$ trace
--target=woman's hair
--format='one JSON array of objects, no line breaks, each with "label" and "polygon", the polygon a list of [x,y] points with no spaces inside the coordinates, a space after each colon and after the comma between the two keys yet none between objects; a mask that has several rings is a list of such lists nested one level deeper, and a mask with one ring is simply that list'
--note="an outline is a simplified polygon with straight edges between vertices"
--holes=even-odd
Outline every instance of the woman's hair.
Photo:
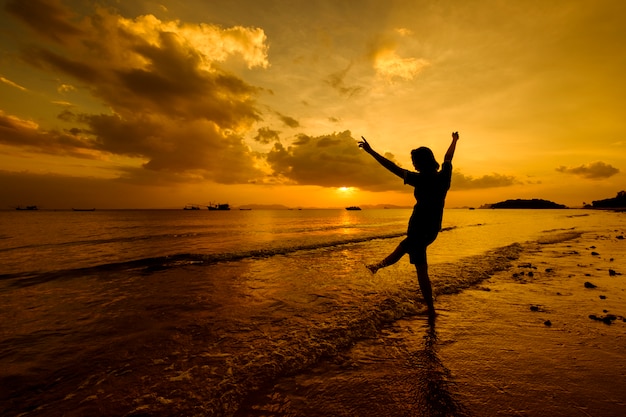
[{"label": "woman's hair", "polygon": [[426,147],[419,147],[419,148],[412,150],[411,153],[412,160],[417,169],[422,173],[430,173],[437,172],[439,168],[439,164],[436,160],[432,151],[432,150]]}]

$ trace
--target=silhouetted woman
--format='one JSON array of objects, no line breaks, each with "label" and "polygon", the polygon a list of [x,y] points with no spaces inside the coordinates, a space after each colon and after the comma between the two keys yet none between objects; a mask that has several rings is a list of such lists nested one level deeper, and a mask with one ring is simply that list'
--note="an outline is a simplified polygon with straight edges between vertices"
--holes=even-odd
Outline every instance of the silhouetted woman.
[{"label": "silhouetted woman", "polygon": [[379,269],[393,264],[399,261],[405,254],[409,254],[410,262],[415,265],[419,284],[430,315],[435,314],[431,283],[429,278],[426,251],[427,247],[435,240],[441,228],[445,198],[451,182],[452,165],[451,163],[459,137],[458,132],[452,132],[452,141],[444,157],[444,161],[441,169],[431,150],[426,147],[420,147],[411,151],[412,162],[417,172],[413,172],[402,168],[373,150],[364,137],[358,142],[359,146],[373,157],[384,167],[394,174],[403,179],[405,184],[413,186],[416,202],[408,225],[407,236],[390,255],[380,262],[367,266],[372,273],[376,273]]}]

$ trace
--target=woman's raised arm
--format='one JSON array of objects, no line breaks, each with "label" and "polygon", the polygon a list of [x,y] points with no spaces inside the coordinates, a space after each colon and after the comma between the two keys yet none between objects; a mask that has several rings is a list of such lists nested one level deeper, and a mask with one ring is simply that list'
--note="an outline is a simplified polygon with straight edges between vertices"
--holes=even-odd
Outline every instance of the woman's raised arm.
[{"label": "woman's raised arm", "polygon": [[453,132],[452,135],[452,142],[449,147],[444,157],[444,162],[451,162],[453,158],[455,151],[456,148],[456,144],[459,138],[459,136],[458,132]]},{"label": "woman's raised arm", "polygon": [[393,162],[373,150],[367,141],[362,135],[362,141],[358,141],[358,146],[372,156],[378,162],[384,167],[394,174],[401,178],[404,178],[405,170],[397,165]]}]

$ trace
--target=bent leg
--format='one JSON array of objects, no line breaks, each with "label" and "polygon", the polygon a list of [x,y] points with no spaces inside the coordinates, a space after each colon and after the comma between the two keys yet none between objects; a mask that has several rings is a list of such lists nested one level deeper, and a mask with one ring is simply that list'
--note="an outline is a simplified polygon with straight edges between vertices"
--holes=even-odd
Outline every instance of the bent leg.
[{"label": "bent leg", "polygon": [[396,248],[391,254],[381,261],[375,264],[367,265],[367,268],[374,274],[380,269],[394,264],[398,262],[407,252],[406,247],[406,240],[403,240]]}]

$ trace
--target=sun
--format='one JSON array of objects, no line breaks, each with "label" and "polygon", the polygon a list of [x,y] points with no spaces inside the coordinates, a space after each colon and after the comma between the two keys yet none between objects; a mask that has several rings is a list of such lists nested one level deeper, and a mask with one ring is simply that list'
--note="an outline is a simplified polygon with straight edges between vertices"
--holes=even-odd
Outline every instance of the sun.
[{"label": "sun", "polygon": [[353,194],[356,190],[357,189],[353,187],[349,187],[341,186],[343,187],[338,187],[336,190],[338,194],[345,196]]}]

